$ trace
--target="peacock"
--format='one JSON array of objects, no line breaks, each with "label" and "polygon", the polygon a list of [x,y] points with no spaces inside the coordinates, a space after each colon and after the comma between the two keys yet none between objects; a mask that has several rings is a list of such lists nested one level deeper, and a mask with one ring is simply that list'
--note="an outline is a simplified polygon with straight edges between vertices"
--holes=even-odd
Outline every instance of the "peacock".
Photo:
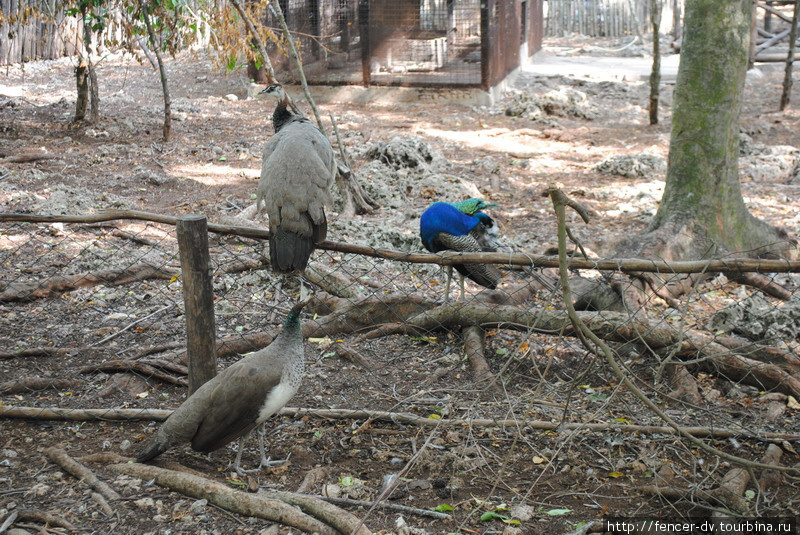
[{"label": "peacock", "polygon": [[281,85],[276,83],[269,86],[259,93],[275,99],[277,104],[271,117],[275,132],[264,149],[261,175],[257,190],[257,209],[265,208],[269,217],[270,238],[269,242],[271,266],[278,273],[303,272],[316,245],[326,239],[327,229],[325,206],[331,204],[330,189],[337,170],[333,150],[329,141],[309,119],[300,114]]},{"label": "peacock", "polygon": [[299,317],[307,300],[298,303],[290,310],[279,334],[270,345],[239,360],[202,385],[171,414],[137,457],[136,462],[147,462],[176,445],[189,442],[195,451],[210,453],[239,438],[239,446],[233,467],[241,475],[240,463],[244,440],[254,429],[259,428],[260,468],[271,464],[264,451],[262,424],[281,409],[298,390],[304,374],[304,350]]},{"label": "peacock", "polygon": [[[498,229],[493,219],[481,210],[495,206],[480,199],[471,198],[457,203],[435,202],[424,211],[420,219],[420,237],[425,248],[432,253],[448,250],[467,252],[496,251],[498,246]],[[499,270],[493,264],[459,264],[447,267],[447,280],[445,294],[445,301],[449,300],[449,294],[453,266],[460,273],[461,299],[464,295],[464,280],[465,276],[482,286],[494,290],[502,276]]]}]

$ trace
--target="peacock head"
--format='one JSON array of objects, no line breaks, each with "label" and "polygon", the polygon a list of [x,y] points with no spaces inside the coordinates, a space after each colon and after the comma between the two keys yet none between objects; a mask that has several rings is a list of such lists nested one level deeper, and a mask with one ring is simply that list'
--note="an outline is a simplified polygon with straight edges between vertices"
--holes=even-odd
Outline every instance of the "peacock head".
[{"label": "peacock head", "polygon": [[284,100],[286,98],[286,94],[281,84],[277,83],[273,83],[258,93],[258,95],[264,95],[272,98],[279,102]]},{"label": "peacock head", "polygon": [[484,209],[497,206],[495,203],[488,203],[481,199],[472,198],[455,203],[452,203],[459,211],[467,215],[473,216],[477,213]]}]

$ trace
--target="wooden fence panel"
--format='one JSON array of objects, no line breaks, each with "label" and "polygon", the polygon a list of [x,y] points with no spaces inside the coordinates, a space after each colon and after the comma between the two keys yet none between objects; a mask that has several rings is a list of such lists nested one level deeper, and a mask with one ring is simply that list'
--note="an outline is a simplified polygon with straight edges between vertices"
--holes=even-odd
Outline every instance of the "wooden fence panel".
[{"label": "wooden fence panel", "polygon": [[546,36],[553,37],[565,36],[574,33],[582,35],[598,37],[618,37],[636,34],[637,19],[644,34],[649,31],[650,0],[549,0],[545,3],[546,15]]}]

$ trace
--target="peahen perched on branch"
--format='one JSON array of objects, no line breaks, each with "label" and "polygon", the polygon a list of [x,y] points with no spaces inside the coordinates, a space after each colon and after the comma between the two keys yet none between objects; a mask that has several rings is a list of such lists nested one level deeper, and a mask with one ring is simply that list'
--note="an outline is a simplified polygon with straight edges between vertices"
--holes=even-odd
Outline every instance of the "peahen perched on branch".
[{"label": "peahen perched on branch", "polygon": [[326,239],[327,229],[325,206],[331,204],[330,189],[337,170],[333,150],[329,141],[311,121],[297,112],[288,95],[280,84],[273,84],[258,93],[274,98],[277,102],[272,118],[275,133],[265,147],[260,181],[257,190],[257,206],[259,210],[265,208],[269,217],[269,228],[271,235],[269,240],[271,265],[274,270],[281,273],[304,271],[315,245]]},{"label": "peahen perched on branch", "polygon": [[[432,253],[448,250],[467,252],[496,251],[498,246],[498,229],[493,219],[481,211],[496,205],[475,198],[455,203],[435,202],[423,212],[420,221],[420,237],[425,248]],[[478,284],[490,289],[495,289],[502,276],[499,270],[492,264],[462,264],[454,266],[460,275],[461,298],[464,294],[463,278],[466,276]],[[449,300],[449,291],[452,278],[452,267],[448,266],[445,300]]]},{"label": "peahen perched on branch", "polygon": [[[210,453],[239,438],[239,446],[233,468],[241,474],[240,463],[244,440],[256,428],[281,409],[298,390],[305,370],[303,342],[299,316],[308,300],[297,303],[288,314],[281,332],[270,345],[237,361],[200,387],[172,413],[137,457],[136,462],[147,462],[174,446],[189,442],[195,451]],[[271,464],[265,453],[262,433],[259,442],[261,457],[259,468]]]}]

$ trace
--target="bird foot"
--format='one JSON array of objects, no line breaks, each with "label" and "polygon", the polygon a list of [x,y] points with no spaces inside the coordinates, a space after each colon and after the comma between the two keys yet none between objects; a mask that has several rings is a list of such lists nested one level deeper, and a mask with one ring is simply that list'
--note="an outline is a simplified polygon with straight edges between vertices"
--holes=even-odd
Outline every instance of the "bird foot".
[{"label": "bird foot", "polygon": [[273,460],[269,457],[262,456],[259,464],[256,468],[250,469],[245,469],[238,465],[233,466],[234,471],[238,474],[243,477],[249,474],[258,472],[264,468],[272,468],[280,465],[284,463],[288,462],[290,455],[285,459],[279,459]]}]

